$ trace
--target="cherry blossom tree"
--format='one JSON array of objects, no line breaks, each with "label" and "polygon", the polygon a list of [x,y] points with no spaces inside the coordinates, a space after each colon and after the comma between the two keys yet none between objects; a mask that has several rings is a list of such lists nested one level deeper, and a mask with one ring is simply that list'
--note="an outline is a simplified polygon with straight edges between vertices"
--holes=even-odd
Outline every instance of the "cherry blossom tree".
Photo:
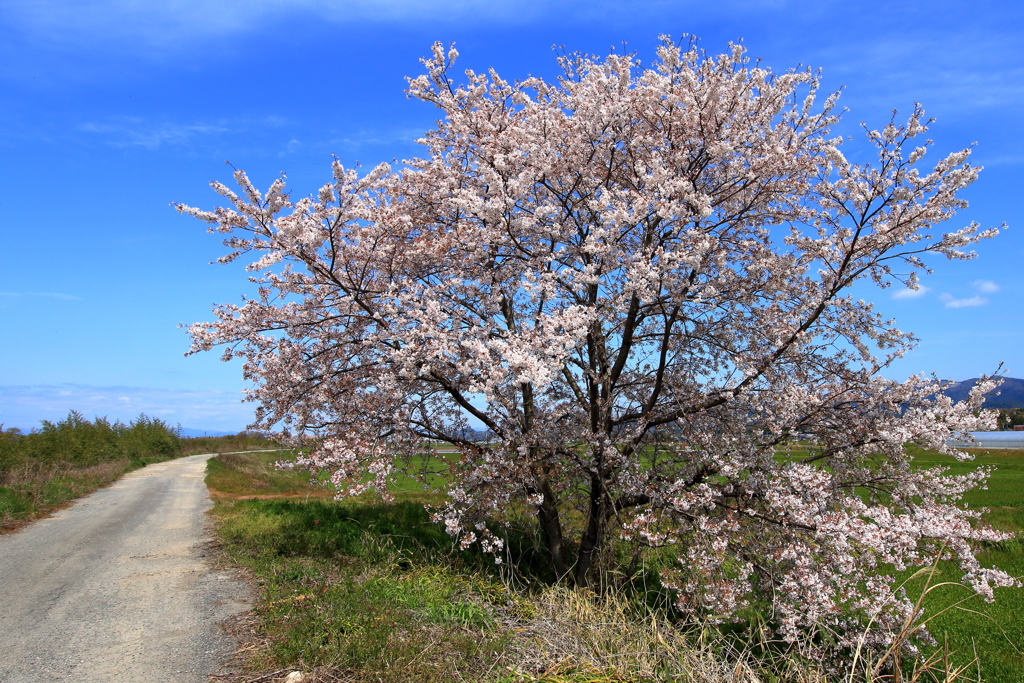
[{"label": "cherry blossom tree", "polygon": [[[939,553],[959,565],[966,583],[987,598],[1012,578],[975,560],[975,542],[1004,539],[961,502],[964,493],[987,479],[984,468],[966,476],[913,467],[907,443],[966,459],[970,456],[947,445],[949,436],[995,424],[980,403],[997,382],[982,380],[965,403],[951,403],[925,376],[892,382],[879,374],[916,342],[850,292],[856,286],[917,285],[928,254],[967,260],[964,248],[997,232],[974,224],[942,233],[937,227],[967,204],[957,193],[978,177],[965,148],[927,166],[924,111],[867,133],[872,163],[851,163],[835,134],[837,94],[820,99],[818,75],[806,69],[776,74],[748,60],[740,46],[718,57],[664,39],[653,67],[643,69],[633,56],[564,56],[560,80],[503,81],[494,71],[451,79],[456,52],[435,44],[424,74],[409,81],[409,95],[439,107],[443,119],[421,141],[427,153],[395,169],[384,163],[363,176],[335,162],[332,180],[309,198],[293,199],[280,179],[262,195],[240,170],[234,175],[242,194],[213,183],[230,206],[210,211],[178,206],[226,235],[227,261],[249,254],[259,297],[216,308],[216,321],[192,325],[193,352],[223,346],[225,357],[243,357],[260,428],[277,427],[314,447],[300,462],[351,495],[374,487],[386,497],[389,480],[439,441],[454,446],[444,505],[433,514],[463,544],[502,549],[492,524],[509,505],[533,510],[558,580],[588,586],[614,537],[673,549],[679,563],[663,577],[685,611],[726,619],[750,606],[766,608],[783,637],[828,628],[850,647],[872,622],[868,645],[886,646],[913,606],[895,590],[892,572],[928,563]],[[582,528],[569,528],[565,507],[582,499]],[[781,456],[797,436],[811,445]],[[470,438],[472,428],[488,430],[488,441]]]}]

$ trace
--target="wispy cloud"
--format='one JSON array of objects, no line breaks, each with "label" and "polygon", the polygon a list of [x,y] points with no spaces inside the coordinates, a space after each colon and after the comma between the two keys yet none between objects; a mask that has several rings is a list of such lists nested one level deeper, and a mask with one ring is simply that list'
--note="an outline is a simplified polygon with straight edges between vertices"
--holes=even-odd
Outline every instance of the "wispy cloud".
[{"label": "wispy cloud", "polygon": [[951,294],[945,293],[939,297],[945,303],[945,307],[954,309],[968,307],[975,307],[984,305],[990,302],[988,298],[980,296],[975,296],[967,298],[954,298]]},{"label": "wispy cloud", "polygon": [[988,280],[978,280],[971,283],[979,292],[986,293],[994,293],[1000,291],[1000,286],[992,281]]},{"label": "wispy cloud", "polygon": [[[284,16],[311,16],[334,23],[373,22],[413,22],[427,20],[438,22],[489,21],[521,22],[545,12],[546,4],[540,0],[513,0],[498,3],[487,0],[447,0],[442,9],[435,0],[261,0],[224,0],[214,3],[203,0],[172,0],[165,2],[138,2],[134,0],[100,0],[84,3],[61,0],[10,0],[5,3],[6,21],[37,38],[54,42],[72,42],[95,43],[97,36],[103,36],[105,41],[130,39],[154,46],[175,47],[192,39],[246,32]],[[584,6],[583,2],[567,2],[562,4]]]},{"label": "wispy cloud", "polygon": [[200,148],[223,145],[236,145],[240,138],[246,138],[247,149],[263,156],[285,157],[297,154],[322,153],[326,150],[344,154],[359,154],[374,147],[404,144],[417,153],[421,149],[413,142],[424,134],[422,128],[384,125],[376,129],[363,129],[343,136],[331,135],[302,139],[286,135],[299,127],[298,123],[280,116],[273,115],[254,119],[237,119],[187,123],[148,120],[140,117],[120,117],[103,122],[87,122],[79,125],[78,130],[93,137],[103,144],[118,148],[141,148],[152,151],[170,148]]},{"label": "wispy cloud", "polygon": [[958,298],[948,293],[944,293],[939,297],[944,303],[946,308],[951,308],[955,309],[960,308],[981,306],[989,303],[989,298],[981,295],[986,294],[993,294],[999,292],[1001,288],[998,284],[990,280],[980,279],[970,283],[971,287],[978,293],[970,297]]},{"label": "wispy cloud", "polygon": [[306,154],[322,155],[327,163],[326,151],[357,158],[363,153],[372,158],[374,148],[384,146],[393,152],[395,146],[402,145],[408,149],[408,156],[416,156],[422,149],[413,142],[423,134],[423,129],[383,124],[377,128],[366,128],[340,135],[335,131],[320,136],[300,137],[292,136],[297,131],[308,132],[301,122],[278,115],[269,115],[256,118],[238,118],[207,121],[179,122],[138,117],[115,117],[102,121],[88,121],[77,125],[75,140],[122,149],[146,150],[152,152],[167,150],[190,152],[224,148],[239,149],[240,144],[251,155],[266,157],[284,157]]},{"label": "wispy cloud", "polygon": [[81,300],[81,297],[62,293],[42,292],[0,292],[0,297],[36,297],[53,298],[65,300]]},{"label": "wispy cloud", "polygon": [[243,403],[241,392],[212,391],[185,391],[132,387],[110,387],[70,384],[28,386],[0,386],[0,425],[28,430],[38,427],[41,420],[57,421],[66,417],[70,410],[77,410],[90,419],[98,416],[127,422],[137,417],[140,413],[189,428],[238,432],[254,419],[251,404]]},{"label": "wispy cloud", "polygon": [[923,286],[918,286],[917,289],[906,288],[899,290],[892,294],[891,298],[898,300],[907,300],[920,298],[930,291],[930,288]]},{"label": "wispy cloud", "polygon": [[152,150],[158,149],[163,145],[179,145],[187,143],[196,137],[216,135],[229,130],[227,126],[206,124],[184,124],[169,122],[152,122],[139,118],[130,117],[102,123],[88,122],[78,126],[81,131],[100,135],[110,144],[117,147],[141,147]]},{"label": "wispy cloud", "polygon": [[[848,41],[828,41],[816,50],[815,64],[828,65],[825,74],[827,82],[839,82],[852,87],[848,97],[855,97],[866,111],[877,106],[890,108],[896,103],[903,111],[912,100],[924,103],[925,107],[946,112],[945,117],[1024,102],[1024,67],[1005,60],[1004,55],[1018,52],[1024,45],[1022,34],[1015,29],[1021,18],[1021,7],[1005,4],[1005,16],[981,13],[967,23],[939,19],[922,21],[916,26],[900,26],[898,30],[879,31],[858,41],[857,51],[851,52]],[[871,21],[866,14],[876,14],[878,10],[874,5],[863,4],[860,17],[847,3],[842,10],[854,26]],[[837,16],[834,7],[831,16]]]},{"label": "wispy cloud", "polygon": [[972,155],[973,162],[987,169],[991,169],[1003,166],[1016,166],[1024,164],[1024,154],[1019,154],[1007,153],[1003,150],[983,149],[979,149],[979,151]]},{"label": "wispy cloud", "polygon": [[[77,126],[78,131],[92,137],[103,144],[119,148],[143,148],[152,151],[169,147],[196,147],[222,144],[232,136],[236,140],[242,136],[255,139],[272,132],[276,132],[288,126],[290,122],[281,116],[269,115],[257,118],[220,119],[215,121],[182,122],[131,116],[114,117],[103,121],[87,121]],[[290,138],[284,149],[291,151],[299,142]]]},{"label": "wispy cloud", "polygon": [[311,18],[331,24],[376,24],[421,25],[425,22],[441,26],[464,25],[517,25],[548,20],[572,18],[586,22],[622,21],[627,8],[629,17],[663,18],[681,14],[691,22],[708,17],[760,16],[765,14],[811,16],[845,10],[845,4],[823,0],[812,8],[800,0],[728,0],[716,3],[684,0],[617,0],[448,0],[442,3],[433,0],[226,0],[214,3],[207,0],[166,0],[162,2],[140,2],[136,0],[93,0],[85,3],[66,0],[5,0],[5,22],[35,39],[63,45],[84,44],[105,48],[128,45],[137,50],[149,48],[172,51],[186,48],[192,41],[244,33],[259,29],[282,19]]}]

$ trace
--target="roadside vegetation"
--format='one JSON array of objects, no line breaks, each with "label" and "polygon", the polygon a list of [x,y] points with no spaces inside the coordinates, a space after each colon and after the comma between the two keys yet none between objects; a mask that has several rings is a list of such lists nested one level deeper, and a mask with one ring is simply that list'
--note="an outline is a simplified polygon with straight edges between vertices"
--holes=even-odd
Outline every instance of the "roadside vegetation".
[{"label": "roadside vegetation", "polygon": [[[1024,589],[1001,589],[994,604],[985,604],[960,585],[942,585],[954,576],[953,569],[938,565],[937,571],[907,577],[906,589],[915,596],[926,590],[922,612],[940,646],[927,650],[928,660],[898,662],[899,679],[892,662],[858,660],[854,672],[829,673],[797,648],[770,640],[763,615],[750,614],[744,627],[720,627],[683,621],[659,581],[659,569],[672,557],[623,545],[615,550],[626,560],[591,590],[551,586],[553,573],[532,519],[524,510],[508,510],[503,520],[506,546],[501,565],[475,547],[462,551],[429,516],[423,504],[441,504],[444,499],[410,480],[397,482],[390,504],[371,493],[337,502],[305,472],[275,468],[278,453],[220,455],[208,462],[207,483],[216,499],[214,511],[227,559],[250,570],[261,594],[251,641],[244,647],[234,681],[281,680],[293,669],[305,672],[305,681],[390,682],[430,681],[563,682],[687,681],[713,683],[749,681],[976,681],[1014,683],[1024,680]],[[1024,451],[979,453],[976,463],[998,467],[987,489],[972,492],[969,503],[992,508],[988,521],[1007,531],[1024,531]],[[1024,575],[1024,546],[1016,539],[986,547],[980,558],[1017,576]],[[971,468],[920,450],[915,456],[923,465]]]},{"label": "roadside vegetation", "polygon": [[77,411],[71,411],[66,419],[55,422],[43,421],[41,429],[28,433],[0,427],[0,533],[14,530],[112,482],[128,472],[146,465],[196,453],[221,452],[236,450],[275,448],[275,444],[259,434],[245,432],[233,436],[195,439],[181,438],[178,429],[159,419],[141,415],[130,423],[112,422],[100,417],[90,421]]},{"label": "roadside vegetation", "polygon": [[125,473],[150,463],[163,461],[179,455],[182,445],[177,429],[158,419],[142,415],[127,424],[100,418],[90,421],[77,411],[71,411],[66,419],[56,422],[43,421],[41,429],[28,433],[0,427],[0,531],[10,531],[116,480]]},{"label": "roadside vegetation", "polygon": [[265,450],[278,448],[278,444],[259,432],[243,431],[237,434],[211,437],[210,436],[181,438],[181,455],[187,455],[205,453],[223,453],[250,450]]}]

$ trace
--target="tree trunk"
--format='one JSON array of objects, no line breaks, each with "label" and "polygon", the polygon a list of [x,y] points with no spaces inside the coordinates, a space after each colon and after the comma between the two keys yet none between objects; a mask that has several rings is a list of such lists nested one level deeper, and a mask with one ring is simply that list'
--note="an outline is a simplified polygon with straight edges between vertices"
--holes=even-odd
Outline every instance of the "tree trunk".
[{"label": "tree trunk", "polygon": [[594,566],[594,556],[600,551],[604,538],[606,523],[608,502],[600,478],[595,475],[591,478],[590,497],[587,524],[582,537],[575,570],[575,581],[577,586],[584,587],[590,586],[590,574]]},{"label": "tree trunk", "polygon": [[541,481],[541,492],[543,496],[543,501],[538,509],[537,516],[544,540],[547,546],[555,575],[556,583],[566,580],[572,581],[557,505],[548,479],[545,475]]}]

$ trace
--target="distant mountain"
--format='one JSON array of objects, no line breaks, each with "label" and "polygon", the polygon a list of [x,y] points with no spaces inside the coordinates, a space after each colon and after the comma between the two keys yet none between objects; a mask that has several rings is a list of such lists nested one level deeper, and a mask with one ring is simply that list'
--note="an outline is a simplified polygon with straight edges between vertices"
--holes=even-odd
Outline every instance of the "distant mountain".
[{"label": "distant mountain", "polygon": [[[1024,379],[1004,377],[1002,385],[997,390],[999,395],[990,394],[983,405],[985,409],[1005,409],[1024,408]],[[942,392],[956,401],[964,400],[977,382],[979,378],[974,378],[951,384]]]},{"label": "distant mountain", "polygon": [[238,432],[219,431],[195,429],[189,428],[180,428],[180,435],[186,438],[205,437],[231,436]]}]

